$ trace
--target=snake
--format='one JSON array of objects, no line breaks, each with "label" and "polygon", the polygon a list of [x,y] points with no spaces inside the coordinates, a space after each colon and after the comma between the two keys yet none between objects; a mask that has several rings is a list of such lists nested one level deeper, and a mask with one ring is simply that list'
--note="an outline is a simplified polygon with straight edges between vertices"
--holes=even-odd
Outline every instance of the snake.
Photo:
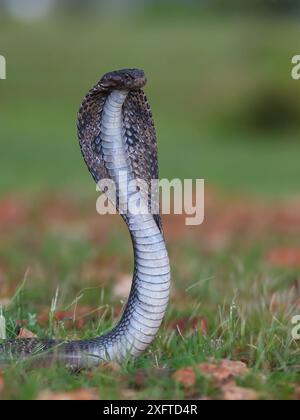
[{"label": "snake", "polygon": [[[104,195],[114,206],[126,224],[129,231],[133,248],[134,264],[132,283],[130,293],[117,325],[100,336],[89,339],[66,341],[51,339],[41,340],[37,338],[7,340],[0,344],[0,364],[8,364],[14,361],[28,360],[43,365],[61,364],[72,369],[82,369],[100,365],[105,362],[121,362],[138,357],[145,351],[155,338],[164,318],[170,296],[170,263],[162,225],[161,211],[151,212],[153,194],[149,194],[153,180],[159,180],[157,138],[151,108],[143,89],[147,82],[144,71],[139,69],[123,69],[106,73],[86,95],[79,109],[77,121],[77,129],[80,148],[85,162],[90,173]],[[116,192],[114,200],[102,180],[107,180],[114,183]],[[130,201],[138,204],[129,206]],[[159,208],[159,198],[155,194]]]}]

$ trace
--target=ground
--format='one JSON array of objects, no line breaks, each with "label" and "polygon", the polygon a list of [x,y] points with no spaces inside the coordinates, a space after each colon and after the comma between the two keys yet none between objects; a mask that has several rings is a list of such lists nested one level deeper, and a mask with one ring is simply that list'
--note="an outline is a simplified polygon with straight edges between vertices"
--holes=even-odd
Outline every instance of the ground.
[{"label": "ground", "polygon": [[[172,290],[170,306],[165,321],[157,338],[145,355],[120,367],[114,363],[76,376],[60,368],[28,371],[20,363],[4,371],[1,377],[2,398],[57,398],[69,391],[68,398],[182,398],[186,397],[207,398],[219,398],[233,395],[238,398],[262,398],[295,398],[299,389],[299,343],[292,338],[292,317],[300,313],[299,283],[298,270],[300,266],[299,229],[300,202],[292,201],[273,205],[250,201],[237,196],[228,199],[213,191],[206,191],[206,223],[198,228],[186,228],[182,216],[166,216],[164,220],[172,268]],[[92,202],[83,203],[73,198],[59,195],[41,199],[33,205],[10,198],[0,202],[1,223],[0,262],[1,303],[6,307],[8,337],[24,336],[28,331],[41,337],[53,337],[68,338],[91,337],[102,332],[116,322],[130,285],[132,266],[132,254],[128,235],[118,216],[99,216],[94,213]],[[228,368],[218,365],[225,358],[239,363]],[[241,370],[235,371],[240,362],[244,363]]]}]

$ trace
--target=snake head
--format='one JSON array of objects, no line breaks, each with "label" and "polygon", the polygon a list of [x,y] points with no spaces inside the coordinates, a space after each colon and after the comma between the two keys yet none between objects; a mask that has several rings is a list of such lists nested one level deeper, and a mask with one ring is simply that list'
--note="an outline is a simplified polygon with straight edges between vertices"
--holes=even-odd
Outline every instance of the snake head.
[{"label": "snake head", "polygon": [[110,72],[103,76],[100,82],[100,86],[106,89],[123,90],[137,90],[142,88],[146,85],[147,81],[145,74],[143,70],[135,69],[125,69],[121,70]]}]

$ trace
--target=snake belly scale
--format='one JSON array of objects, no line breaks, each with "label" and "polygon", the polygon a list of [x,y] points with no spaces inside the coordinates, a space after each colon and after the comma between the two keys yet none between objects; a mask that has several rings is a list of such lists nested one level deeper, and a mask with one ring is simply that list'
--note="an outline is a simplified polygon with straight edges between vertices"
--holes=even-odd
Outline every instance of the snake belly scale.
[{"label": "snake belly scale", "polygon": [[[147,82],[143,71],[134,69],[126,69],[107,73],[89,92],[81,105],[78,117],[78,134],[82,153],[89,170],[96,182],[106,179],[113,181],[117,192],[117,199],[114,203],[127,225],[131,236],[134,254],[134,270],[131,291],[119,323],[110,331],[94,339],[64,342],[54,340],[42,341],[36,339],[7,341],[0,345],[0,363],[7,363],[11,360],[32,359],[42,364],[61,363],[74,369],[83,368],[98,365],[103,361],[114,360],[121,362],[129,357],[136,357],[142,353],[154,339],[161,324],[168,304],[170,287],[170,265],[159,214],[151,214],[151,200],[142,190],[138,182],[142,179],[150,188],[151,180],[158,178],[157,148],[155,131],[150,107],[142,89]],[[131,210],[129,204],[131,198],[145,205],[149,211],[140,213]]]}]

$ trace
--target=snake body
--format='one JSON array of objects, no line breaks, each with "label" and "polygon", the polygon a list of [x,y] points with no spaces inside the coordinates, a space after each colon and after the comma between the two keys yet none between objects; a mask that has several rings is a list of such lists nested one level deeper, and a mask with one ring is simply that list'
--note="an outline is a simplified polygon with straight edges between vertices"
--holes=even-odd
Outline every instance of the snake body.
[{"label": "snake body", "polygon": [[31,357],[41,363],[46,364],[56,362],[75,369],[98,365],[102,362],[114,360],[119,361],[140,355],[153,340],[161,324],[168,304],[170,285],[170,266],[163,233],[160,215],[149,212],[140,213],[131,210],[128,204],[132,198],[136,202],[143,203],[150,211],[151,201],[149,195],[145,196],[143,189],[138,183],[138,179],[150,187],[151,179],[158,179],[157,147],[155,130],[150,107],[142,89],[146,83],[144,71],[133,69],[126,69],[108,73],[89,91],[80,108],[78,116],[78,134],[81,150],[88,168],[96,182],[106,179],[114,181],[117,194],[116,207],[127,225],[132,239],[134,254],[134,269],[132,286],[128,301],[118,324],[110,331],[95,339],[65,342],[53,340],[43,341],[35,339],[6,341],[0,347],[0,363],[6,363],[11,360],[27,359]]}]

